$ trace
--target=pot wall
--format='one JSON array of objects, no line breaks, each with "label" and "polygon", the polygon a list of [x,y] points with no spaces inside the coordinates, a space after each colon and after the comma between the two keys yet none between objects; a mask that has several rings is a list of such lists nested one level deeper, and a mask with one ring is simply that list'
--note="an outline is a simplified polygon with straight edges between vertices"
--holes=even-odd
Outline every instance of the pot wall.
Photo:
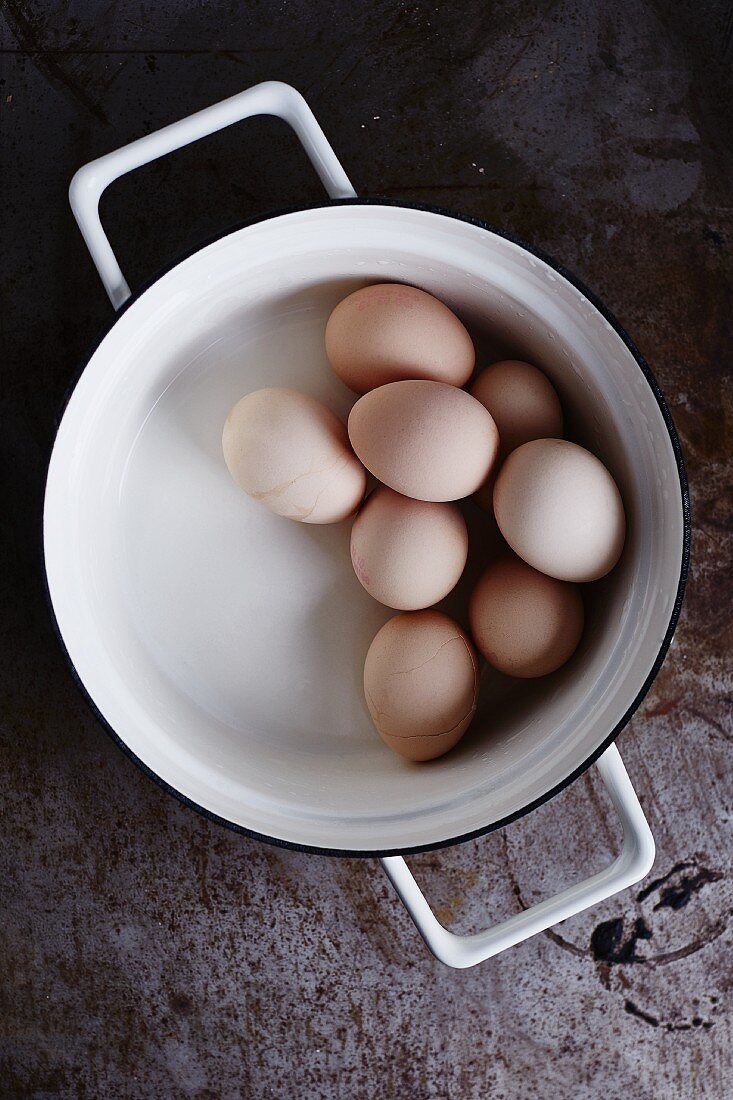
[{"label": "pot wall", "polygon": [[[647,378],[619,334],[571,283],[527,250],[481,227],[432,212],[377,204],[345,204],[289,213],[237,231],[184,260],[130,305],[94,354],[67,407],[53,452],[46,499],[45,546],[51,598],[64,641],[87,692],[127,748],[175,791],[226,822],[284,842],[338,851],[371,852],[432,846],[495,826],[545,798],[595,757],[626,717],[655,666],[674,614],[683,558],[684,520],[678,464],[667,425]],[[331,374],[322,349],[323,326],[331,308],[347,291],[376,279],[412,282],[438,295],[459,312],[476,336],[481,363],[505,353],[528,358],[548,373],[560,392],[572,436],[600,455],[620,484],[630,527],[621,564],[589,592],[587,633],[574,659],[551,678],[515,685],[485,670],[483,700],[473,727],[457,750],[431,766],[411,766],[386,750],[371,728],[361,692],[362,659],[377,628],[392,614],[369,599],[351,573],[347,524],[317,530],[278,519],[235,489],[220,455],[220,429],[229,406],[244,393],[264,385],[291,385],[324,400],[345,418],[354,397]],[[467,504],[470,522],[478,528],[486,519]]]}]

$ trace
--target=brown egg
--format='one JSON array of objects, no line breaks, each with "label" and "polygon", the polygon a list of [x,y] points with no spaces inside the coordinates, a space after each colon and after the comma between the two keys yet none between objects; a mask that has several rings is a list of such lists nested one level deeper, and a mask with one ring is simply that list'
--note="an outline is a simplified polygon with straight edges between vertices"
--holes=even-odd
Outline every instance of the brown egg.
[{"label": "brown egg", "polygon": [[488,476],[497,454],[499,442],[497,429],[491,416],[481,404],[464,391],[443,383],[423,380],[393,382],[367,393],[352,408],[348,422],[349,437],[357,455],[368,469],[382,482],[403,495],[426,501],[448,501],[462,498],[474,492]]},{"label": "brown egg", "polygon": [[512,555],[506,555],[492,563],[481,576],[470,598],[469,613],[471,633],[478,649],[492,666],[506,674],[522,678],[533,678],[553,672],[567,661],[576,649],[582,633],[584,620],[583,604],[577,586],[546,576]]},{"label": "brown egg", "polygon": [[369,497],[354,522],[351,535],[351,558],[356,575],[366,590],[381,603],[400,610],[414,610],[428,607],[440,600],[452,590],[460,577],[466,562],[468,547],[468,537],[465,520],[456,504],[419,501],[405,497],[384,486],[379,486]]},{"label": "brown egg", "polygon": [[503,360],[486,367],[474,380],[469,391],[492,415],[499,433],[499,454],[492,472],[473,497],[483,509],[492,510],[494,483],[500,464],[510,452],[528,441],[541,438],[563,437],[563,414],[558,396],[548,379],[540,370],[527,362],[516,360]]},{"label": "brown egg", "polygon": [[328,320],[325,335],[326,352],[334,372],[355,392],[361,394],[387,383],[407,379],[430,379],[461,387],[469,379],[474,367],[474,349],[470,336],[460,321],[441,301],[421,289],[396,283],[383,283],[362,288],[351,294],[337,305]]},{"label": "brown egg", "polygon": [[500,461],[519,446],[534,439],[562,437],[563,419],[559,398],[548,378],[536,367],[526,362],[517,360],[505,360],[494,363],[480,372],[471,385],[469,392],[490,412],[497,426],[500,441],[499,450]]},{"label": "brown egg", "polygon": [[511,548],[526,562],[549,576],[578,583],[592,581],[605,575],[616,564],[623,548],[625,536],[625,515],[620,493],[611,475],[597,457],[578,445],[560,439],[541,439],[524,444],[511,453],[501,467],[495,483],[493,498],[495,516],[502,534]]},{"label": "brown egg", "polygon": [[411,761],[426,761],[441,756],[457,744],[473,718],[478,698],[478,675],[476,654],[465,632],[450,617],[433,610],[402,613],[388,621],[376,635],[367,654],[364,673],[364,686],[367,705],[376,729],[387,745],[400,755]]},{"label": "brown egg", "polygon": [[364,495],[366,484],[365,470],[350,449],[346,429],[330,409],[310,396],[284,388],[267,388],[247,394],[230,411],[223,429],[222,444],[225,461],[234,481],[251,496],[279,515],[307,523],[320,524],[339,521],[354,513]]}]

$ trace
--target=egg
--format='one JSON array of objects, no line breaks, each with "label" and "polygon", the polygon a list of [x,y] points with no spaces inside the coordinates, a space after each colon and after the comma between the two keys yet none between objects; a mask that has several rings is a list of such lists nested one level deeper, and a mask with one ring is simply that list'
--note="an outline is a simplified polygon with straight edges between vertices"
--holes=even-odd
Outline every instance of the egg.
[{"label": "egg", "polygon": [[389,620],[375,636],[367,654],[364,672],[364,687],[367,704],[375,728],[387,745],[400,755],[411,761],[427,761],[440,756],[456,745],[470,724],[476,709],[478,694],[478,667],[475,652],[468,637],[458,624],[446,615],[432,609],[402,613]]},{"label": "egg", "polygon": [[489,366],[479,373],[471,385],[469,392],[490,412],[497,426],[500,442],[499,454],[502,459],[519,446],[534,439],[563,437],[563,415],[558,395],[546,375],[532,364],[518,360],[503,360]]},{"label": "egg", "polygon": [[237,402],[229,413],[223,429],[222,444],[226,464],[235,482],[251,496],[279,515],[307,523],[320,524],[340,521],[353,514],[363,497],[366,485],[365,469],[351,451],[345,427],[330,409],[310,396],[285,388],[267,388],[250,393]]},{"label": "egg", "polygon": [[498,452],[499,436],[493,418],[481,404],[466,392],[448,384],[426,380],[405,380],[384,385],[365,394],[352,408],[348,422],[348,432],[354,451],[370,472],[382,482],[402,495],[428,501],[447,501],[459,499],[475,492],[489,474]]},{"label": "egg", "polygon": [[[510,452],[528,441],[541,438],[563,437],[563,417],[559,398],[548,378],[532,364],[518,360],[502,360],[489,366],[479,373],[468,390],[492,414],[499,433],[499,456],[493,474],[497,472],[498,465]],[[474,496],[478,504],[491,511],[494,479],[491,475]]]},{"label": "egg", "polygon": [[365,589],[379,602],[398,610],[414,610],[428,607],[442,599],[453,589],[464,569],[468,550],[468,535],[465,521],[457,505],[416,500],[405,497],[381,485],[370,495],[354,522],[351,535],[351,558],[356,575]]},{"label": "egg", "polygon": [[500,671],[513,677],[528,678],[546,675],[562,666],[575,651],[583,631],[584,615],[582,600],[577,586],[545,575],[512,555],[505,555],[489,565],[478,581],[470,598],[469,615],[471,634],[478,649],[490,664]]},{"label": "egg", "polygon": [[362,394],[387,383],[405,379],[429,379],[457,386],[465,385],[473,370],[475,357],[473,343],[463,324],[442,302],[423,290],[396,283],[382,283],[358,289],[338,304],[329,317],[325,333],[326,354],[334,372],[354,392]]},{"label": "egg", "polygon": [[506,542],[524,561],[551,577],[572,582],[595,581],[610,571],[619,559],[625,541],[625,516],[621,495],[611,475],[598,458],[580,446],[564,440],[543,439],[529,442],[514,450],[503,463],[496,480],[493,497],[496,520]]}]

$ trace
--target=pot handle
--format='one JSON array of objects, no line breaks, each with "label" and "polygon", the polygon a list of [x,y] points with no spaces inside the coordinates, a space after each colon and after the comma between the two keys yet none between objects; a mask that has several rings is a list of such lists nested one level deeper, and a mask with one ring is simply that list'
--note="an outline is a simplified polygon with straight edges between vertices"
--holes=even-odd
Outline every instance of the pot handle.
[{"label": "pot handle", "polygon": [[119,309],[130,296],[130,291],[101,223],[98,208],[100,197],[108,185],[120,176],[164,155],[248,117],[264,114],[279,117],[294,129],[326,190],[331,198],[354,197],[356,193],[326,137],[302,95],[290,85],[275,80],[257,85],[132,142],[85,165],[77,171],[70,184],[69,195],[71,207],[100,277],[114,308]]},{"label": "pot handle", "polygon": [[380,862],[429,949],[439,961],[458,969],[471,967],[590,907],[639,881],[649,872],[654,861],[655,845],[647,821],[616,746],[612,744],[597,761],[596,765],[622,823],[623,841],[621,853],[608,867],[586,879],[484,931],[468,935],[455,935],[438,922],[403,858],[399,856],[384,857]]}]

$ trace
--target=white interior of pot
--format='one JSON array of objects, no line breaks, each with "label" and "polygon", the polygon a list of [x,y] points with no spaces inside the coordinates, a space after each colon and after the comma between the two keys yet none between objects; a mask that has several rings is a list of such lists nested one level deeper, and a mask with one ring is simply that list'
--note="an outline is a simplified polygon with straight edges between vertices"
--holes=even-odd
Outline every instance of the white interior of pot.
[{"label": "white interior of pot", "polygon": [[[457,837],[521,810],[563,781],[597,749],[630,707],[655,661],[668,625],[679,579],[683,523],[676,463],[667,430],[648,383],[621,339],[589,302],[551,268],[510,242],[469,224],[426,212],[379,206],[345,206],[286,215],[242,230],[198,252],[161,279],[125,312],[92,357],[64,415],[50,469],[45,516],[46,559],[52,600],[66,646],[84,684],[107,721],[135,754],[176,790],[226,820],[290,842],[347,850],[401,849]],[[317,528],[277,518],[234,486],[222,460],[219,437],[228,408],[243,394],[265,385],[290,385],[322,399],[345,418],[355,397],[331,374],[323,350],[323,329],[331,307],[350,290],[374,280],[399,280],[426,288],[455,308],[476,337],[480,365],[505,352],[526,358],[545,369],[559,390],[572,437],[600,455],[618,481],[627,511],[628,537],[621,563],[607,579],[585,590],[588,622],[579,652],[560,672],[541,680],[512,682],[484,669],[479,715],[458,749],[435,763],[406,763],[383,745],[370,724],[360,684],[365,653],[378,628],[392,613],[368,597],[351,572],[348,523]],[[491,523],[470,501],[465,506],[474,537],[472,572],[490,551]],[[445,606],[464,621],[469,576]]]}]

